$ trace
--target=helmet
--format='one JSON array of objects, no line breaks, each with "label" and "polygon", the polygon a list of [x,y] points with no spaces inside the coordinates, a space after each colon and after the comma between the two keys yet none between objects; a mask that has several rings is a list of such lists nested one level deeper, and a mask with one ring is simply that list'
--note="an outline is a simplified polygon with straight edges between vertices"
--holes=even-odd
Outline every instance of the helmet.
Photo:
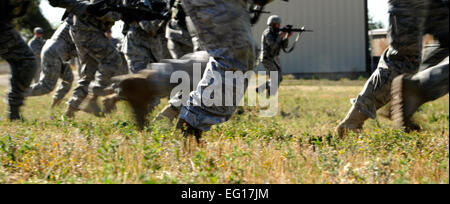
[{"label": "helmet", "polygon": [[273,15],[269,17],[267,23],[268,27],[269,26],[273,24],[281,24],[281,19],[280,17],[276,15]]},{"label": "helmet", "polygon": [[34,33],[37,34],[43,34],[44,32],[42,28],[41,27],[37,27],[34,29]]}]

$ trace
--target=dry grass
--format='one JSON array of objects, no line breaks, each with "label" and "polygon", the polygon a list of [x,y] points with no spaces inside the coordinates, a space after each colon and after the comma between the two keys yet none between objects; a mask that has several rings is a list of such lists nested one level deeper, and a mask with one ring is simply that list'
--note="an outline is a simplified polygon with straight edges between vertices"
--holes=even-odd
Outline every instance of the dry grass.
[{"label": "dry grass", "polygon": [[[282,88],[280,94],[280,114],[273,118],[258,118],[258,108],[245,108],[245,113],[234,117],[230,122],[214,127],[212,131],[205,134],[207,145],[202,149],[189,153],[183,151],[183,139],[177,134],[172,134],[173,127],[166,121],[151,124],[145,132],[138,132],[131,122],[130,114],[126,105],[121,103],[118,112],[106,118],[96,118],[81,112],[74,121],[61,118],[64,106],[50,111],[51,97],[29,98],[24,108],[25,122],[10,123],[2,117],[0,124],[0,183],[445,183],[449,184],[449,96],[422,107],[416,117],[425,128],[425,132],[408,134],[393,129],[391,123],[386,119],[370,120],[365,126],[365,132],[361,135],[352,135],[344,140],[339,140],[333,136],[333,129],[344,116],[350,106],[349,99],[356,96],[362,87],[363,81],[290,80]],[[1,102],[0,111],[5,112],[7,107]],[[3,96],[7,88],[1,88],[0,92]]]}]

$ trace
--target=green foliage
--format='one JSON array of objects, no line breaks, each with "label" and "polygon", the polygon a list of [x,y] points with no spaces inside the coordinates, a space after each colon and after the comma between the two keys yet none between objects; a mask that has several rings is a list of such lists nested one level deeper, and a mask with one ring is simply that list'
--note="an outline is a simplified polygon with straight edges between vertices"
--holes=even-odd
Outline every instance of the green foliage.
[{"label": "green foliage", "polygon": [[385,26],[382,22],[378,21],[374,21],[373,16],[369,16],[368,29],[371,30],[385,28]]},{"label": "green foliage", "polygon": [[[449,96],[424,106],[415,116],[425,130],[409,134],[394,129],[390,121],[382,118],[367,121],[363,134],[350,134],[346,139],[340,139],[335,136],[333,129],[344,116],[350,106],[349,99],[357,95],[365,81],[294,80],[283,82],[280,92],[280,114],[272,118],[258,118],[259,107],[244,107],[227,123],[213,127],[204,137],[206,144],[201,148],[186,150],[185,140],[179,133],[173,133],[174,125],[164,121],[152,123],[142,132],[138,132],[131,119],[131,114],[126,104],[120,103],[117,112],[105,118],[97,118],[80,112],[74,120],[63,119],[64,105],[51,111],[48,107],[52,100],[50,96],[28,98],[23,110],[26,122],[9,122],[0,115],[0,183],[176,183],[362,183],[449,183]],[[6,112],[6,105],[0,102],[0,112]],[[6,87],[0,87],[0,94],[5,95]],[[165,100],[156,112],[164,107]]]},{"label": "green foliage", "polygon": [[16,26],[16,28],[24,33],[29,37],[32,36],[33,31],[35,27],[39,27],[43,28],[44,32],[44,36],[46,39],[50,38],[54,31],[54,30],[51,25],[48,21],[42,14],[39,7],[41,0],[35,0],[30,6],[25,16],[15,19],[14,22]]}]

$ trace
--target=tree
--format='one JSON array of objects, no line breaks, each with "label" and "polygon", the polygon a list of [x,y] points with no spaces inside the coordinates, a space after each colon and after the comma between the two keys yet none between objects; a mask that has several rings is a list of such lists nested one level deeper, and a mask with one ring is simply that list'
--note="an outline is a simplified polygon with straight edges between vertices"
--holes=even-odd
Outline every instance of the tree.
[{"label": "tree", "polygon": [[44,36],[45,38],[49,38],[53,34],[54,30],[51,25],[48,21],[42,14],[39,7],[41,0],[34,0],[30,5],[27,12],[25,16],[18,18],[14,20],[14,24],[16,25],[17,30],[21,31],[23,33],[28,37],[32,36],[33,31],[35,27],[39,27],[43,28],[44,32]]},{"label": "tree", "polygon": [[375,22],[373,16],[369,16],[368,28],[369,30],[380,29],[385,27],[385,25],[380,21]]}]

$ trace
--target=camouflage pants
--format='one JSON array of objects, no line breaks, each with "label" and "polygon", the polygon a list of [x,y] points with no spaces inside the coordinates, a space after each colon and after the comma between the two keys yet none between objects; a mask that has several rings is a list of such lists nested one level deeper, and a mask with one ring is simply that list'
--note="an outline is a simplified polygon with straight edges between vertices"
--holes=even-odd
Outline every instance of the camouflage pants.
[{"label": "camouflage pants", "polygon": [[193,46],[191,37],[188,31],[181,27],[176,20],[172,20],[167,24],[166,31],[166,37],[168,40],[167,44],[168,48],[169,51],[173,59],[178,59],[187,54],[193,52]]},{"label": "camouflage pants", "polygon": [[22,106],[25,96],[25,92],[29,87],[32,81],[36,71],[37,67],[35,57],[28,45],[24,41],[19,34],[19,33],[12,29],[12,26],[5,26],[7,29],[0,30],[0,56],[8,62],[11,68],[11,75],[10,82],[11,86],[8,95],[8,102],[10,106],[16,106],[14,107]]},{"label": "camouflage pants", "polygon": [[421,90],[425,97],[426,101],[432,101],[437,99],[449,93],[449,57],[447,56],[442,62],[436,65],[418,73],[413,76],[412,79],[419,81],[419,86]]},{"label": "camouflage pants", "polygon": [[162,58],[161,58],[157,60],[160,61],[163,59],[172,59],[172,57],[168,48],[168,40],[165,36],[165,31],[159,31],[163,33],[158,34],[161,43],[162,49]]},{"label": "camouflage pants", "polygon": [[76,49],[70,37],[70,27],[67,23],[63,23],[57,30],[52,38],[47,41],[42,50],[42,67],[43,67],[41,80],[32,86],[30,96],[39,96],[47,94],[54,90],[59,78],[62,79],[61,83],[56,92],[53,98],[57,100],[63,99],[70,90],[74,80],[74,76],[68,61],[76,56]]},{"label": "camouflage pants", "polygon": [[39,82],[40,78],[40,74],[42,70],[41,66],[42,66],[41,56],[35,56],[36,60],[36,61],[37,66],[36,73],[33,79],[35,83]]},{"label": "camouflage pants", "polygon": [[186,19],[187,28],[190,35],[193,47],[193,52],[203,51],[201,50],[203,50],[201,46],[199,37],[197,31],[196,31],[194,23],[192,21],[191,17],[187,16]]},{"label": "camouflage pants", "polygon": [[[226,104],[223,102],[233,96],[232,100],[239,101],[243,98],[247,85],[246,83],[239,85],[236,81],[245,81],[244,77],[237,77],[236,80],[227,81],[224,76],[227,72],[233,74],[239,71],[245,72],[253,68],[254,60],[254,42],[251,31],[250,19],[245,1],[239,0],[231,0],[227,1],[219,0],[183,0],[183,5],[187,15],[191,17],[193,23],[198,33],[201,44],[211,57],[209,61],[204,75],[195,91],[191,93],[187,105],[182,107],[180,117],[194,127],[206,131],[210,130],[211,126],[225,122],[231,118],[235,111],[238,104]],[[218,87],[222,88],[222,99],[222,104],[214,104],[213,99],[208,97],[202,97],[204,93]],[[222,78],[218,84],[217,77]],[[232,93],[231,96],[223,93]]]},{"label": "camouflage pants", "polygon": [[138,28],[134,28],[129,30],[125,38],[123,48],[123,52],[131,72],[136,73],[144,69],[146,69],[148,64],[158,62],[162,57],[162,46],[159,35],[155,37],[151,37],[144,31],[138,29]]},{"label": "camouflage pants", "polygon": [[[259,90],[263,90],[265,89],[270,90],[270,88],[273,84],[274,81],[277,81],[277,86],[275,90],[278,90],[279,86],[283,79],[283,77],[280,63],[279,62],[279,58],[274,58],[276,59],[263,59],[262,62],[265,68],[269,73],[270,75],[270,72],[278,72],[278,77],[276,78],[272,78],[272,75],[271,77],[267,82],[261,85],[258,89]],[[277,92],[273,93],[271,91],[271,95],[275,95],[276,93]]]},{"label": "camouflage pants", "polygon": [[[441,0],[413,0],[409,1],[399,0],[390,0],[390,26],[389,30],[390,46],[383,55],[378,66],[378,69],[374,72],[357,98],[352,101],[357,109],[371,118],[376,118],[376,111],[391,100],[390,90],[393,79],[400,74],[414,74],[418,72],[421,64],[421,56],[423,35],[427,33],[432,34],[440,40],[441,46],[447,49],[447,57],[448,55],[449,8],[444,6]],[[438,62],[443,61],[442,56],[431,55],[431,61]]]},{"label": "camouflage pants", "polygon": [[[105,92],[105,89],[112,84],[111,78],[120,74],[124,62],[122,56],[118,50],[111,44],[102,31],[92,26],[84,24],[83,22],[77,22],[71,29],[70,33],[73,41],[75,43],[82,66],[81,76],[71,98],[68,103],[72,108],[79,109],[80,105],[87,96],[90,90],[95,96],[103,96],[111,94],[110,92]],[[91,82],[95,80],[96,79],[95,83],[90,87]],[[96,73],[98,72],[97,80],[96,77]]]}]

